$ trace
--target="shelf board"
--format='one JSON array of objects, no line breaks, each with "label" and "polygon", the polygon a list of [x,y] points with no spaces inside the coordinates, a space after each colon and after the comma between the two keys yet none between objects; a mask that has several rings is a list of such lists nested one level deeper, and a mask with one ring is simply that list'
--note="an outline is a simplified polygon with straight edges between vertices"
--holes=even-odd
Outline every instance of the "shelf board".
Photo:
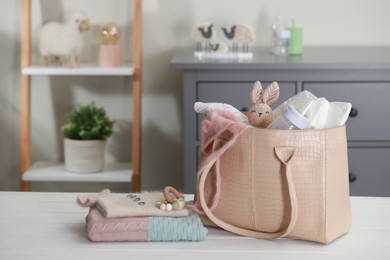
[{"label": "shelf board", "polygon": [[43,161],[32,164],[34,165],[21,176],[24,181],[34,181],[57,182],[127,182],[131,182],[132,178],[132,170],[131,163],[107,163],[104,168],[102,172],[94,173],[73,173],[66,171],[64,163],[56,162],[41,162]]},{"label": "shelf board", "polygon": [[112,68],[104,68],[100,67],[96,64],[88,63],[84,63],[79,66],[81,67],[73,68],[62,66],[48,66],[48,67],[41,65],[35,65],[23,68],[21,72],[25,75],[52,75],[61,76],[59,75],[68,76],[73,76],[77,75],[88,76],[132,76],[134,73],[134,67],[129,64],[125,64],[124,66]]}]

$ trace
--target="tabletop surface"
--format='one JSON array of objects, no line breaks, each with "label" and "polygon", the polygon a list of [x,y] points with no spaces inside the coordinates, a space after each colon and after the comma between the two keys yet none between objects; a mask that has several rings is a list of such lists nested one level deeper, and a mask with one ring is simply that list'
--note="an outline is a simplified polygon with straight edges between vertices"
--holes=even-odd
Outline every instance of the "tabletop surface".
[{"label": "tabletop surface", "polygon": [[272,241],[268,241],[237,236],[222,230],[210,228],[205,242],[118,242],[100,243],[90,242],[86,236],[86,230],[85,219],[88,209],[79,207],[75,202],[76,193],[42,193],[0,192],[0,259],[101,259],[175,259],[292,259],[390,259],[390,198],[372,197],[351,197],[353,223],[350,232],[328,245],[282,238]]},{"label": "tabletop surface", "polygon": [[256,47],[249,49],[253,54],[253,58],[199,58],[194,55],[194,48],[188,47],[177,48],[171,62],[171,67],[174,68],[188,70],[197,70],[201,69],[214,70],[224,69],[228,70],[232,69],[236,70],[261,69],[303,69],[307,70],[324,69],[390,69],[390,47],[351,47],[345,46],[343,47],[305,47],[303,51],[302,55],[294,55],[286,57],[278,57],[271,54],[269,48],[261,47]]}]

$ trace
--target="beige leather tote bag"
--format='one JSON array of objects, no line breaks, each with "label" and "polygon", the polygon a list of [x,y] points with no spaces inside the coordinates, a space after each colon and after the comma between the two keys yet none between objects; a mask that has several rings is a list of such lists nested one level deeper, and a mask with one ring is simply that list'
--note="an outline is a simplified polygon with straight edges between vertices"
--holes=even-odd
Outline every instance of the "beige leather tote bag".
[{"label": "beige leather tote bag", "polygon": [[315,130],[275,130],[251,128],[246,129],[224,150],[225,145],[230,142],[232,135],[223,134],[213,142],[211,152],[202,154],[200,171],[198,175],[197,188],[194,201],[197,208],[205,214],[204,224],[213,224],[232,232],[240,235],[264,239],[273,239],[286,236],[292,238],[327,243],[346,233],[350,229],[351,221],[351,212],[349,196],[348,164],[347,149],[346,128],[344,126],[331,129]]}]

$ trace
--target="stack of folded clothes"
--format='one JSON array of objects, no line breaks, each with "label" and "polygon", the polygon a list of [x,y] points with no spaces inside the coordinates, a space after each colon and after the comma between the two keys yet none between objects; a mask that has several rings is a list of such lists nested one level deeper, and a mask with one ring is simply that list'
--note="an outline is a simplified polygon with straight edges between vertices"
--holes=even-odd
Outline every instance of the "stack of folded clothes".
[{"label": "stack of folded clothes", "polygon": [[76,202],[83,207],[91,207],[86,218],[88,238],[92,241],[108,242],[111,241],[203,241],[207,234],[207,230],[203,225],[198,215],[186,209],[182,198],[171,198],[167,197],[166,192],[148,192],[128,194],[112,194],[109,190],[105,190],[97,194],[79,195]]}]

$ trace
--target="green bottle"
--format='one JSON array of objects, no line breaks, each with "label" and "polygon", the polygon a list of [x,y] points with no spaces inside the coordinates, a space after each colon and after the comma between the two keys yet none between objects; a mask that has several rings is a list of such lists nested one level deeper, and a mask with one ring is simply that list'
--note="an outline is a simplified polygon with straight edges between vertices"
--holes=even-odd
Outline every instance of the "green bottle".
[{"label": "green bottle", "polygon": [[290,55],[301,55],[302,53],[302,27],[296,27],[294,20],[292,20],[292,26],[289,28],[291,37],[290,39],[290,43],[289,50]]}]

